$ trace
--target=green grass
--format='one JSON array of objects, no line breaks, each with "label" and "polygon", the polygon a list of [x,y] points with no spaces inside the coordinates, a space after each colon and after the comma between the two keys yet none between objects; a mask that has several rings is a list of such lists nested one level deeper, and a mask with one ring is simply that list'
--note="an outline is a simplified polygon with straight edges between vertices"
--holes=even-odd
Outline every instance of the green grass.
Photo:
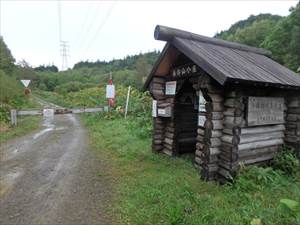
[{"label": "green grass", "polygon": [[300,176],[288,177],[282,173],[271,169],[256,168],[246,169],[234,184],[221,186],[213,182],[200,181],[198,173],[192,164],[192,156],[186,156],[182,158],[174,158],[159,154],[153,154],[150,149],[151,143],[151,138],[140,134],[143,129],[132,119],[125,121],[124,119],[106,120],[95,115],[85,115],[84,120],[90,132],[93,146],[112,168],[109,172],[99,171],[98,176],[109,176],[115,179],[115,197],[113,206],[110,210],[111,216],[116,219],[116,224],[171,224],[230,225],[250,224],[253,219],[258,218],[266,225],[296,224],[296,219],[286,212],[280,204],[280,199],[285,198],[300,200]]},{"label": "green grass", "polygon": [[41,117],[39,116],[25,116],[21,117],[18,117],[18,122],[16,127],[10,127],[5,123],[0,123],[1,128],[2,128],[0,132],[0,143],[2,143],[6,141],[15,137],[21,136],[33,130],[38,128],[41,120]]}]

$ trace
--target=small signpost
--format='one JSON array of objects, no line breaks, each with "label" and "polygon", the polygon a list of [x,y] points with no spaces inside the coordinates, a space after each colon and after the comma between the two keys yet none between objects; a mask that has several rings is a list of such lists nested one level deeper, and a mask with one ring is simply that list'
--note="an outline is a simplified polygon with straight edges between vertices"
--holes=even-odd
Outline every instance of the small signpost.
[{"label": "small signpost", "polygon": [[31,81],[32,80],[21,80],[21,82],[24,86],[25,87],[24,92],[25,96],[26,95],[30,94],[31,91],[28,87]]},{"label": "small signpost", "polygon": [[112,76],[111,72],[110,74],[110,78],[108,82],[108,85],[106,87],[106,97],[108,100],[108,104],[111,108],[112,107],[114,106],[115,92],[115,87],[113,83]]}]

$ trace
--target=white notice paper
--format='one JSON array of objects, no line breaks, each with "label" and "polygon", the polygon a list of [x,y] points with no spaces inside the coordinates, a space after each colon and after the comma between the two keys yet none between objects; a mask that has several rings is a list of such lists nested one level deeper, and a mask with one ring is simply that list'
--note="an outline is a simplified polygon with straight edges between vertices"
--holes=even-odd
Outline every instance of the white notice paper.
[{"label": "white notice paper", "polygon": [[198,126],[204,127],[205,121],[206,121],[206,117],[202,115],[199,115],[198,118]]},{"label": "white notice paper", "polygon": [[166,82],[165,90],[165,94],[168,95],[175,95],[176,93],[176,81],[168,81],[170,82]]},{"label": "white notice paper", "polygon": [[106,98],[114,98],[115,96],[115,86],[113,85],[107,85],[106,88]]},{"label": "white notice paper", "polygon": [[158,101],[154,100],[152,102],[152,117],[157,117],[157,102]]}]

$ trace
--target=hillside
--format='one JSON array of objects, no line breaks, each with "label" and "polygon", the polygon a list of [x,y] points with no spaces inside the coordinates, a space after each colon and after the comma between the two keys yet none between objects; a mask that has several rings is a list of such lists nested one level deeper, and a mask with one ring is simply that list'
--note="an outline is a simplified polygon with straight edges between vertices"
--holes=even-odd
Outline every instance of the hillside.
[{"label": "hillside", "polygon": [[266,14],[262,14],[255,16],[252,15],[245,20],[241,20],[234,24],[227,30],[221,32],[215,35],[215,37],[227,40],[234,41],[257,47],[265,48],[272,51],[272,57],[277,61],[295,71],[300,70],[300,1],[296,7],[290,9],[290,14],[286,17],[281,17],[276,15]]}]

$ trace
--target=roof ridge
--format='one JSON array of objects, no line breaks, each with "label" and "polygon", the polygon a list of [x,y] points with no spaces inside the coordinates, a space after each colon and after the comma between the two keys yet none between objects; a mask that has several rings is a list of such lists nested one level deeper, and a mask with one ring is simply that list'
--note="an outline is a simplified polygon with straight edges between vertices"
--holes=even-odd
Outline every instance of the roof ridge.
[{"label": "roof ridge", "polygon": [[230,48],[257,53],[262,55],[271,56],[271,52],[267,50],[250,46],[247,45],[234,42],[227,41],[220,39],[208,37],[197,34],[182,30],[165,26],[159,25],[157,25],[154,32],[154,37],[156,40],[171,41],[175,38],[179,38],[191,40],[201,42],[217,45]]}]

